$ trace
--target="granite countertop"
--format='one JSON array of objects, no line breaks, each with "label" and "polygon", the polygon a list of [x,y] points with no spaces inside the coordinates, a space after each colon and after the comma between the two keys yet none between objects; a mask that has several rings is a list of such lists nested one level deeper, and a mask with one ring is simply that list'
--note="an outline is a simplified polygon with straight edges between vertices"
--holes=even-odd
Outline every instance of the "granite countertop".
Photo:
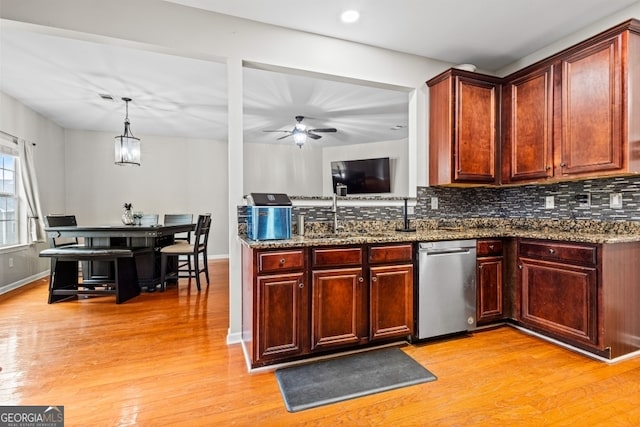
[{"label": "granite countertop", "polygon": [[549,222],[532,220],[522,221],[460,221],[451,225],[442,225],[430,223],[417,223],[417,232],[403,232],[395,231],[396,225],[387,223],[364,224],[356,222],[335,234],[328,230],[305,230],[305,236],[292,235],[291,239],[281,240],[253,241],[242,235],[238,236],[244,243],[255,249],[368,244],[403,242],[432,241],[488,238],[516,237],[590,243],[619,243],[640,241],[640,231],[635,224],[620,223],[604,224],[592,221],[574,222]]}]

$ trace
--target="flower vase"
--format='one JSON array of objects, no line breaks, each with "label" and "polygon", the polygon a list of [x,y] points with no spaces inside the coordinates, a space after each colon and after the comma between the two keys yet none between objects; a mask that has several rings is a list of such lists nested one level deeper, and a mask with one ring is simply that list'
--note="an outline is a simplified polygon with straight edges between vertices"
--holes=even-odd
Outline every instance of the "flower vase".
[{"label": "flower vase", "polygon": [[124,209],[123,212],[121,219],[124,225],[130,225],[134,224],[134,218],[133,213],[131,209]]}]

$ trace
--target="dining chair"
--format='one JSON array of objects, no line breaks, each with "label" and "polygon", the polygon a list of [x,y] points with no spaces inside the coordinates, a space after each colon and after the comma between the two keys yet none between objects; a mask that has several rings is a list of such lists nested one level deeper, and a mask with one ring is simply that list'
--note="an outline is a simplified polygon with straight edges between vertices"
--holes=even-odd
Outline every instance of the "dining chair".
[{"label": "dining chair", "polygon": [[[195,278],[198,291],[201,291],[200,278],[200,274],[204,272],[207,284],[209,284],[209,276],[207,258],[207,252],[208,240],[211,223],[211,214],[207,213],[198,216],[193,243],[178,243],[167,246],[160,249],[161,257],[161,284],[163,292],[166,288],[168,257],[175,257],[186,256],[190,259],[188,269],[184,270],[177,269],[175,275],[176,281],[181,277]],[[186,276],[181,275],[181,271],[188,274]]]},{"label": "dining chair", "polygon": [[[174,225],[189,224],[193,223],[193,214],[164,214],[163,225]],[[190,243],[191,239],[191,231],[184,233],[179,233],[174,236],[174,243]]]},{"label": "dining chair", "polygon": [[[193,224],[193,214],[164,214],[163,225],[172,225]],[[177,258],[177,270],[187,271],[187,275],[191,267],[191,256],[182,255]],[[176,244],[180,243],[185,244],[189,244],[191,241],[191,231],[183,233],[178,233],[174,235],[174,243]]]},{"label": "dining chair", "polygon": [[[77,221],[75,215],[57,214],[52,214],[45,216],[45,225],[48,227],[77,226]],[[79,246],[79,242],[77,238],[65,237],[59,237],[49,236],[48,240],[51,248]],[[50,283],[52,282],[56,260],[55,258],[51,258],[50,275]],[[81,262],[78,267],[81,272]]]},{"label": "dining chair", "polygon": [[158,223],[159,218],[159,214],[143,214],[141,218],[140,219],[140,225],[145,226],[157,225]]}]

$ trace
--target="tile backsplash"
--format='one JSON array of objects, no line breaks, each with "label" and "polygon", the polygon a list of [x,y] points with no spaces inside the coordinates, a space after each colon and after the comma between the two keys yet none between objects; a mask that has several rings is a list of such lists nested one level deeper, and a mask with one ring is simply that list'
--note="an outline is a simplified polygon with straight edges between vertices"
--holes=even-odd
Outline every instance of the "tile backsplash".
[{"label": "tile backsplash", "polygon": [[[511,218],[560,219],[580,219],[610,221],[620,220],[625,221],[640,221],[640,176],[634,176],[612,178],[565,182],[543,185],[530,185],[518,187],[488,188],[464,188],[418,187],[418,195],[416,209],[416,218],[473,218],[488,217]],[[622,208],[614,209],[610,207],[610,196],[614,192],[622,195]],[[544,204],[547,196],[553,196],[555,207],[547,209]],[[579,198],[585,194],[590,201],[590,206],[586,207],[581,206]],[[431,209],[431,197],[438,197],[438,209]]]},{"label": "tile backsplash", "polygon": [[[418,187],[415,212],[409,219],[521,218],[525,219],[556,220],[629,221],[640,221],[640,176],[621,177],[556,183],[553,184],[495,188],[473,187],[466,188],[436,187]],[[371,206],[340,206],[339,213],[339,221],[399,221],[403,215],[403,207],[398,205],[399,198],[388,198],[380,197],[381,205]],[[319,222],[332,222],[333,215],[327,207],[303,206],[294,206],[293,211],[294,224],[298,214],[303,214],[308,223]],[[246,233],[247,210],[246,206],[238,206],[239,233]],[[612,193],[622,195],[622,208],[610,208],[610,198]],[[553,196],[554,208],[545,208],[545,202],[548,196]],[[590,205],[586,207],[580,204],[580,196],[589,198]],[[438,199],[438,209],[431,209],[431,203],[432,196]],[[384,200],[395,200],[396,204],[384,205]]]}]

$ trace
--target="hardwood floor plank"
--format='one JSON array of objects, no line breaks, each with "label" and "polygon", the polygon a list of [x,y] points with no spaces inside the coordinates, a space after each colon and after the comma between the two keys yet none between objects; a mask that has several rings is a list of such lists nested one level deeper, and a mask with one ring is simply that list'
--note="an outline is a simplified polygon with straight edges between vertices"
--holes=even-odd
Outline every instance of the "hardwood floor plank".
[{"label": "hardwood floor plank", "polygon": [[241,345],[226,345],[228,322],[228,263],[224,260],[210,261],[211,284],[199,293],[186,280],[164,292],[145,293],[118,306],[110,296],[47,305],[47,279],[40,280],[0,297],[0,404],[64,405],[66,426],[210,426],[214,425],[261,426],[487,426],[640,425],[640,357],[610,365],[594,360],[506,326],[449,339],[404,346],[403,350],[436,375],[438,380],[295,413],[287,413],[273,372],[247,373]]}]

